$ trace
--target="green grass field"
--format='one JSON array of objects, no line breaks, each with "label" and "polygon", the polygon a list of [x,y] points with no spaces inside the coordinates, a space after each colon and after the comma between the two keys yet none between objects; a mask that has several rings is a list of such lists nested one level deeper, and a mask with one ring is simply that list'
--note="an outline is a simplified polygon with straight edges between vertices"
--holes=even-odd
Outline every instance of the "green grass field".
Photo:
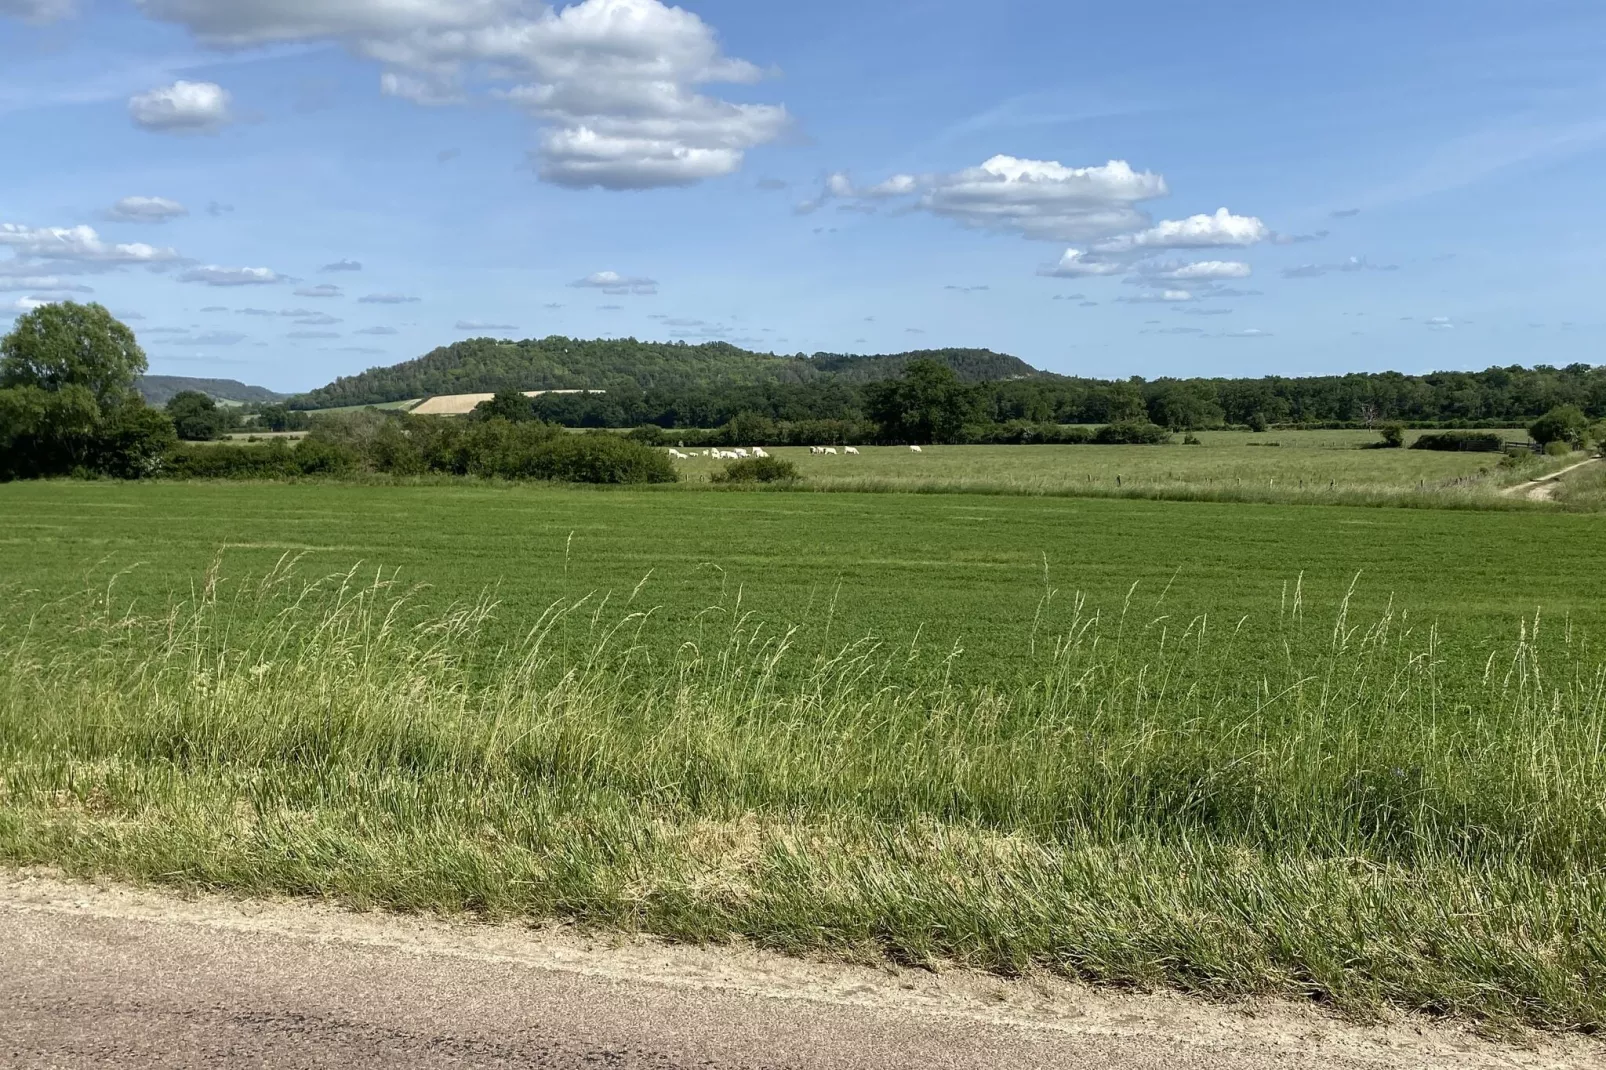
[{"label": "green grass field", "polygon": [[[819,456],[803,448],[775,448],[768,452],[794,463],[810,486],[829,489],[953,490],[1089,496],[1213,497],[1228,500],[1365,502],[1415,500],[1475,505],[1493,500],[1502,486],[1526,476],[1501,467],[1499,454],[1361,449],[1360,444],[1378,439],[1364,432],[1291,432],[1269,435],[1223,432],[1201,434],[1201,446],[929,446],[918,456],[906,448],[862,447],[860,456]],[[691,482],[703,482],[726,463],[702,455],[676,465]]]},{"label": "green grass field", "polygon": [[0,485],[0,583],[11,609],[0,629],[0,860],[188,886],[313,895],[364,905],[571,919],[695,940],[751,939],[772,947],[1178,987],[1218,995],[1269,993],[1323,999],[1360,1014],[1387,1004],[1499,1022],[1598,1030],[1606,1016],[1606,576],[1596,566],[1600,520],[1581,514],[964,495],[707,493],[471,485],[55,483]]}]

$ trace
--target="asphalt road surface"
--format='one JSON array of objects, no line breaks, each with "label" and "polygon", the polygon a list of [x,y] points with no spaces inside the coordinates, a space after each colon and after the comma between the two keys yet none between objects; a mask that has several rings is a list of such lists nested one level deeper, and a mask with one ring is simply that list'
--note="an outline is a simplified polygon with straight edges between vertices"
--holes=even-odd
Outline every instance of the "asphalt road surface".
[{"label": "asphalt road surface", "polygon": [[753,952],[685,949],[639,940],[589,938],[564,931],[355,914],[324,906],[197,899],[0,871],[0,1067],[543,1068],[905,1068],[1082,1067],[1112,1070],[1191,1070],[1284,1068],[1601,1066],[1606,1047],[1580,1038],[1509,1047],[1482,1041],[1460,1030],[1402,1019],[1383,1026],[1356,1026],[1305,1008],[1269,1003],[1223,1007],[1167,996],[1122,995],[1051,982],[1009,982],[983,976],[824,965]]}]

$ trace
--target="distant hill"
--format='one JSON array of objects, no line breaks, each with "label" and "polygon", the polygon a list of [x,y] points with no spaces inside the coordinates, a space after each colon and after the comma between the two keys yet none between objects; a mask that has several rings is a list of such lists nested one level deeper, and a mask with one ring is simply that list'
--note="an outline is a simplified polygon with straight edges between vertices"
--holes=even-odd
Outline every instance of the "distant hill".
[{"label": "distant hill", "polygon": [[859,383],[900,377],[909,362],[918,359],[932,359],[948,365],[965,382],[979,382],[1040,377],[1048,375],[1016,357],[983,349],[941,349],[875,356],[816,354],[806,362],[819,372],[830,374],[844,381]]},{"label": "distant hill", "polygon": [[148,404],[160,407],[179,392],[197,391],[207,394],[217,400],[241,403],[271,403],[284,400],[288,396],[264,388],[226,379],[196,378],[178,376],[146,375],[137,380],[136,388]]},{"label": "distant hill", "polygon": [[447,394],[487,393],[505,389],[530,390],[594,389],[615,391],[632,386],[641,390],[681,390],[832,379],[856,383],[897,377],[909,361],[923,356],[949,364],[967,382],[1045,375],[1016,358],[983,350],[942,350],[881,356],[817,354],[813,357],[784,357],[753,352],[721,342],[699,344],[643,342],[632,339],[583,340],[554,336],[517,342],[482,338],[462,341],[398,365],[373,368],[291,399],[295,408],[317,409],[382,403]]}]

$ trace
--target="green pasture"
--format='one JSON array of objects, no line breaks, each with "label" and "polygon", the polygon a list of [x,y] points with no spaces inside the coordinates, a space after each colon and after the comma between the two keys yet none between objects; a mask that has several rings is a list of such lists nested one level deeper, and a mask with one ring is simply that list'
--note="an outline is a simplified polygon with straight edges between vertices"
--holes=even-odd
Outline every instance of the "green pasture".
[{"label": "green pasture", "polygon": [[359,906],[549,918],[705,942],[741,937],[783,950],[971,966],[1203,992],[1316,998],[1363,1015],[1388,1005],[1502,1023],[1593,1030],[1606,1026],[1606,820],[1598,804],[1606,785],[1606,576],[1596,567],[1602,522],[1586,514],[948,494],[770,493],[478,485],[59,483],[0,485],[0,861],[196,888],[311,895]]},{"label": "green pasture", "polygon": [[[514,636],[553,602],[597,594],[656,608],[648,633],[659,650],[719,629],[741,612],[774,628],[801,626],[798,642],[818,645],[875,635],[890,646],[942,655],[959,648],[955,669],[971,679],[1015,671],[1029,658],[1027,631],[1048,589],[1054,591],[1045,628],[1079,591],[1106,613],[1119,612],[1135,583],[1132,615],[1185,622],[1197,613],[1253,631],[1273,626],[1301,576],[1307,600],[1331,604],[1355,582],[1355,606],[1375,611],[1392,601],[1419,623],[1476,645],[1510,637],[1534,611],[1593,625],[1606,617],[1606,574],[1597,568],[1600,521],[1580,515],[954,495],[743,493],[477,485],[145,484],[54,482],[0,486],[0,585],[54,599],[115,579],[117,593],[146,607],[189,589],[216,558],[226,577],[265,571],[284,555],[300,556],[307,575],[362,567],[395,571],[402,583],[428,585],[420,597],[439,607],[494,591],[497,635]],[[866,464],[902,464],[904,456],[866,454]],[[911,462],[945,463],[940,449]]]},{"label": "green pasture", "polygon": [[[1377,440],[1363,432],[1291,432],[1279,436],[1226,432],[1200,435],[1203,445],[1139,446],[1052,445],[988,446],[927,446],[917,455],[905,447],[859,447],[860,455],[815,455],[806,448],[776,447],[767,452],[793,462],[810,485],[823,488],[946,489],[1052,494],[1099,494],[1126,491],[1319,500],[1347,495],[1354,498],[1420,494],[1477,498],[1513,479],[1497,454],[1359,448],[1360,443]],[[701,454],[676,466],[691,482],[705,481],[727,463]]]},{"label": "green pasture", "polygon": [[354,905],[566,920],[703,942],[745,938],[773,948],[1180,988],[1218,996],[1282,994],[1369,1015],[1385,1005],[1501,1023],[1590,1030],[1606,1027],[1606,701],[1606,576],[1597,567],[1601,521],[1562,511],[1454,511],[1005,496],[648,491],[521,486],[45,482],[0,488],[0,862],[196,888],[315,896]]}]

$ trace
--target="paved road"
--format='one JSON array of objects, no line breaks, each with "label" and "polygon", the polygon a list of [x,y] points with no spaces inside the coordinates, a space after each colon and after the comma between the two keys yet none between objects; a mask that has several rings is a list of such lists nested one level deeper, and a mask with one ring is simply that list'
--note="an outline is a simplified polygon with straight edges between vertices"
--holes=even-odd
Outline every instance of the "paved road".
[{"label": "paved road", "polygon": [[1189,1070],[1299,1068],[1598,1065],[1603,1048],[1580,1041],[1544,1051],[1495,1047],[1458,1033],[1403,1024],[1364,1030],[1299,1009],[1214,1007],[1168,997],[1131,996],[975,977],[813,965],[754,953],[715,953],[628,942],[610,944],[557,932],[352,915],[327,908],[214,900],[184,901],[127,889],[89,887],[0,871],[0,1066],[23,1068],[148,1067],[690,1068],[793,1067],[808,1070],[847,1068],[1097,1067],[1112,1070]]}]

